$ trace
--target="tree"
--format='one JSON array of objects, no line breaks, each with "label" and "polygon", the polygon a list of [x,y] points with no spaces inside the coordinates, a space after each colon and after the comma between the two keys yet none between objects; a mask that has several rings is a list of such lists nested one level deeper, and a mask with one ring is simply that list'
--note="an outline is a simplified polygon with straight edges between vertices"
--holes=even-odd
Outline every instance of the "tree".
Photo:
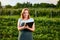
[{"label": "tree", "polygon": [[38,7],[41,8],[39,7],[44,8],[53,8],[57,7],[53,4],[45,3],[39,3],[41,4],[38,3],[36,4],[34,4],[33,7],[36,8]]},{"label": "tree", "polygon": [[28,7],[26,8],[31,7],[32,7],[32,4],[30,2],[24,3],[26,2],[22,3],[18,3],[12,8],[21,8]]},{"label": "tree", "polygon": [[22,7],[26,7],[29,8],[27,7],[32,7],[32,4],[29,2],[25,3],[25,1],[22,5]]},{"label": "tree", "polygon": [[17,3],[16,6],[18,8],[20,8],[20,3]]},{"label": "tree", "polygon": [[53,4],[46,3],[42,3],[41,2],[40,7],[47,8],[54,8],[57,7]]},{"label": "tree", "polygon": [[1,3],[0,1],[0,8],[2,8]]},{"label": "tree", "polygon": [[39,7],[41,6],[37,3],[36,3],[32,6],[35,8]]},{"label": "tree", "polygon": [[10,5],[6,5],[5,8],[12,8],[12,6]]},{"label": "tree", "polygon": [[60,8],[60,0],[59,0],[56,6],[59,8]]},{"label": "tree", "polygon": [[17,3],[13,8],[18,8],[22,7],[22,4],[21,3]]}]

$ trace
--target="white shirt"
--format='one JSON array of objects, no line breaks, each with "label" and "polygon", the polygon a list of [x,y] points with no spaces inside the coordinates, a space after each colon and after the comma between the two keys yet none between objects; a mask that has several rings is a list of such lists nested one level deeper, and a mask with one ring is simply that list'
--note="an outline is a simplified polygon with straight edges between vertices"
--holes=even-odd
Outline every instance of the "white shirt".
[{"label": "white shirt", "polygon": [[20,17],[18,20],[18,24],[20,27],[23,22],[27,23],[30,22],[34,22],[34,20],[35,19],[31,18],[27,20],[22,20]]}]

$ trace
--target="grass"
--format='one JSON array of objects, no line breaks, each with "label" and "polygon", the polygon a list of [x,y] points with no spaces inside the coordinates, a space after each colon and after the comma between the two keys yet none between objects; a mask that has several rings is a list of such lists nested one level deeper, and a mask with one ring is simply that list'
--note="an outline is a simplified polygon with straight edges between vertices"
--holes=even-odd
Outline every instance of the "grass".
[{"label": "grass", "polygon": [[17,19],[21,16],[17,15],[8,16],[6,15],[2,15],[4,16],[0,16],[0,18],[12,18]]}]

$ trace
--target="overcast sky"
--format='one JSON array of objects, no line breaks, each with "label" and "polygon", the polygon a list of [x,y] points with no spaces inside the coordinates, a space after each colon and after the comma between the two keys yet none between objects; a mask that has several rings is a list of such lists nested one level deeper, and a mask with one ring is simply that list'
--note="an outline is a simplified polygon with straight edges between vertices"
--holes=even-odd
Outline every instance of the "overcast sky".
[{"label": "overcast sky", "polygon": [[21,3],[25,2],[29,2],[33,4],[36,3],[50,3],[51,5],[51,3],[56,5],[59,0],[0,0],[2,4],[2,6],[9,5],[10,5],[14,6],[17,2]]}]

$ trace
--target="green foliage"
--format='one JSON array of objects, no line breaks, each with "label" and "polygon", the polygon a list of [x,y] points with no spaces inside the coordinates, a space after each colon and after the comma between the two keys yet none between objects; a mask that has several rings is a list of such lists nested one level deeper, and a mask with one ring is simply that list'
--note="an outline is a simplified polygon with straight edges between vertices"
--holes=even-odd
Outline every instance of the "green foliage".
[{"label": "green foliage", "polygon": [[[60,15],[60,9],[48,8],[31,8],[30,11],[30,15],[34,17],[34,16],[38,16],[38,17],[42,16],[53,17],[59,17]],[[21,10],[23,9],[1,9],[0,11],[0,15],[20,15],[21,14]]]},{"label": "green foliage", "polygon": [[[33,32],[33,36],[34,40],[60,40],[60,19],[58,18],[54,18],[40,17],[34,17],[35,25],[35,31]],[[6,16],[2,17],[4,16],[0,17],[0,39],[3,40],[17,40],[18,39],[18,35],[17,24],[17,20],[18,22],[17,15],[14,19],[13,16],[11,17],[12,16],[8,17],[9,16],[4,17]]]},{"label": "green foliage", "polygon": [[32,4],[29,2],[25,3],[21,4],[23,3],[18,3],[14,6],[12,7],[15,8],[24,8],[28,7],[26,8],[32,7]]},{"label": "green foliage", "polygon": [[[9,4],[10,5],[5,5],[4,9],[5,8],[16,8],[14,9],[21,8],[26,8],[24,7],[31,8],[54,8],[59,7],[60,1],[58,1],[57,5],[46,3],[37,3],[33,4],[29,2],[24,3],[26,2],[22,3],[17,2],[19,3],[17,3],[13,6]],[[0,3],[0,7],[3,8],[1,5],[1,1]]]},{"label": "green foliage", "polygon": [[60,0],[59,0],[57,4],[57,8],[60,8]]},{"label": "green foliage", "polygon": [[12,8],[12,6],[10,5],[6,5],[5,8]]},{"label": "green foliage", "polygon": [[0,8],[2,8],[1,1],[0,3]]},{"label": "green foliage", "polygon": [[35,9],[36,8],[38,7],[45,8],[55,8],[56,6],[57,5],[46,3],[43,3],[39,4],[34,4]]}]

